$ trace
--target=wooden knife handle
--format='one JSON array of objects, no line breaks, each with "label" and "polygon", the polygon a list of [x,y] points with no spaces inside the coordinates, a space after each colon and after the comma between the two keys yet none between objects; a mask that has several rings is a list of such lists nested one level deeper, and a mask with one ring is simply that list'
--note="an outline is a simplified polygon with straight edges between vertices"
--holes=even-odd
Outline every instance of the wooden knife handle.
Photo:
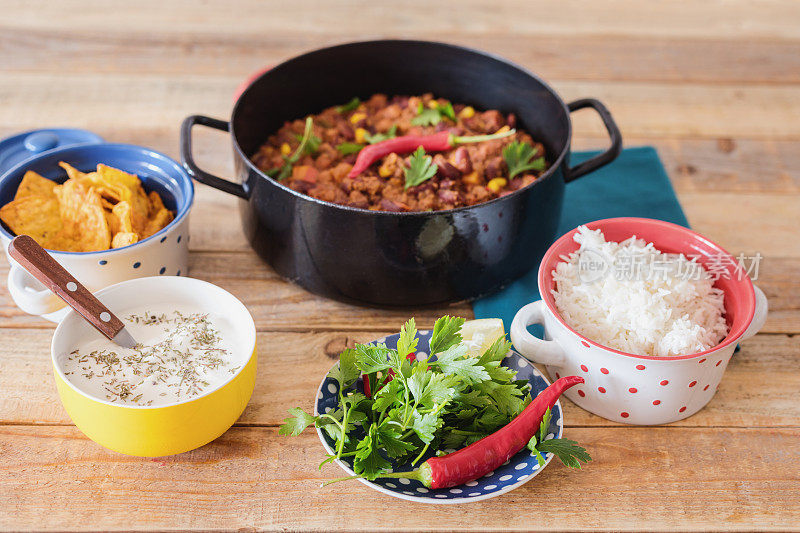
[{"label": "wooden knife handle", "polygon": [[32,238],[26,235],[21,235],[14,238],[8,246],[8,253],[14,259],[33,276],[80,314],[99,331],[109,339],[113,339],[124,326],[120,319],[113,314],[87,289],[79,282]]}]

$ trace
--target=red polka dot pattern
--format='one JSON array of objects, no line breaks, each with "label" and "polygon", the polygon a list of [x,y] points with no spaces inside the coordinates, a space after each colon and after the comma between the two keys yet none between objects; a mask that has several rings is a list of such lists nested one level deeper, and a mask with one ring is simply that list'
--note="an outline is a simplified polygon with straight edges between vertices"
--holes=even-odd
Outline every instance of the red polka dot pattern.
[{"label": "red polka dot pattern", "polygon": [[706,358],[703,358],[699,360],[698,363],[699,364],[701,364],[705,362],[706,360]]},{"label": "red polka dot pattern", "polygon": [[645,370],[645,366],[640,364],[641,365],[636,365],[636,369],[639,370]]},{"label": "red polka dot pattern", "polygon": [[697,381],[692,381],[689,385],[690,388],[694,387],[697,383]]},{"label": "red polka dot pattern", "polygon": [[660,404],[662,402],[659,400],[655,400],[652,402],[654,406],[656,406]]},{"label": "red polka dot pattern", "polygon": [[708,389],[709,387],[709,385],[706,385],[703,389],[704,391]]},{"label": "red polka dot pattern", "polygon": [[585,397],[585,394],[583,390],[579,390],[577,391],[579,396],[581,397]]},{"label": "red polka dot pattern", "polygon": [[607,390],[603,387],[598,387],[598,391],[601,393],[605,393],[606,391]]},{"label": "red polka dot pattern", "polygon": [[580,365],[581,370],[585,372],[588,372],[588,367],[585,365]]},{"label": "red polka dot pattern", "polygon": [[587,342],[582,340],[581,342],[583,345],[584,346],[588,348],[590,347],[590,344]]},{"label": "red polka dot pattern", "polygon": [[664,380],[660,382],[660,385],[664,386],[668,385],[669,381],[668,380]]},{"label": "red polka dot pattern", "polygon": [[633,394],[633,393],[637,393],[637,389],[632,387],[633,388],[629,388],[629,392]]},{"label": "red polka dot pattern", "polygon": [[601,373],[605,374],[609,374],[609,370],[605,368],[602,368],[600,369]]},{"label": "red polka dot pattern", "polygon": [[719,366],[722,362],[721,360],[717,362],[715,366]]},{"label": "red polka dot pattern", "polygon": [[679,409],[679,412],[684,412],[687,408],[688,407],[684,406]]},{"label": "red polka dot pattern", "polygon": [[621,412],[620,415],[623,418],[627,418],[629,417],[629,413],[625,412]]}]

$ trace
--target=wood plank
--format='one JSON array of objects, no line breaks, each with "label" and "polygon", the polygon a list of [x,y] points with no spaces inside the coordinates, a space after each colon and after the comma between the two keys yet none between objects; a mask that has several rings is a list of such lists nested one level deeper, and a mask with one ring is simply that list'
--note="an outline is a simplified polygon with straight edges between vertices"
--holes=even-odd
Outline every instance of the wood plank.
[{"label": "wood plank", "polygon": [[[490,31],[467,34],[461,30],[444,32],[441,28],[417,30],[415,24],[395,35],[448,42],[493,52],[532,69],[546,79],[637,81],[683,83],[689,82],[749,84],[780,84],[800,82],[800,43],[793,41],[759,41],[730,38],[629,36],[556,34],[534,37],[518,31]],[[291,27],[275,28],[268,32],[221,34],[211,35],[179,32],[159,33],[151,31],[149,26],[128,26],[116,28],[99,39],[92,33],[85,33],[66,27],[55,29],[19,28],[10,16],[3,25],[3,48],[6,52],[5,71],[93,73],[102,72],[154,74],[230,74],[243,78],[266,65],[275,64],[310,50],[353,40],[354,33],[329,26],[325,34],[299,33]],[[600,61],[596,58],[614,58],[614,61]]]},{"label": "wood plank", "polygon": [[800,225],[800,197],[793,195],[718,193],[682,193],[678,196],[693,229],[718,243],[735,255],[741,252],[748,254],[759,252],[766,257],[778,257],[783,256],[796,257],[800,256],[800,242],[797,238],[797,229]]},{"label": "wood plank", "polygon": [[[170,126],[176,131],[183,117],[198,112],[221,117],[228,116],[234,92],[242,76],[189,74],[177,77],[162,74],[94,73],[62,73],[55,85],[48,74],[39,72],[9,72],[0,79],[0,95],[9,111],[4,117],[4,127],[15,132],[54,123],[92,129],[105,136],[114,131],[130,131],[141,127],[152,129],[154,125]],[[552,79],[551,83],[566,101],[595,96],[607,105],[625,135],[651,137],[739,137],[796,140],[800,138],[800,85],[773,86],[694,84],[672,84],[625,81],[580,81]],[[579,134],[606,137],[605,131],[597,121],[575,129]]]},{"label": "wood plank", "polygon": [[[799,429],[568,428],[566,434],[584,444],[595,459],[581,471],[571,471],[555,462],[525,486],[499,498],[460,506],[425,506],[390,498],[353,481],[321,488],[319,482],[341,474],[336,465],[317,470],[323,451],[314,432],[293,438],[277,436],[273,428],[235,428],[211,444],[187,454],[153,460],[128,457],[105,450],[83,438],[75,428],[0,427],[0,449],[7,450],[0,458],[0,527],[7,529],[180,529],[184,530],[245,529],[337,531],[412,530],[416,531],[583,530],[712,531],[793,530],[800,519],[800,504],[795,496],[800,488],[800,467],[794,459],[800,452]],[[706,473],[699,482],[698,472]]]},{"label": "wood plank", "polygon": [[335,11],[323,0],[305,0],[280,3],[280,7],[255,0],[239,1],[234,9],[226,2],[207,2],[200,4],[187,0],[170,2],[169,10],[159,0],[146,0],[135,4],[118,3],[111,14],[102,0],[88,2],[72,1],[46,3],[32,10],[24,1],[7,2],[3,25],[21,29],[63,31],[67,28],[78,33],[90,34],[102,28],[106,34],[140,28],[143,33],[207,35],[263,35],[292,29],[297,34],[315,36],[333,34],[370,37],[378,35],[432,35],[457,32],[469,36],[504,31],[535,37],[551,35],[631,36],[680,37],[700,39],[725,38],[748,40],[787,40],[800,38],[796,5],[790,0],[769,0],[760,2],[757,10],[746,0],[692,4],[685,2],[662,2],[651,5],[631,0],[611,0],[601,4],[570,0],[547,5],[546,11],[526,0],[510,0],[499,4],[478,0],[450,0],[438,3],[434,11],[442,16],[431,16],[431,4],[423,0],[409,0],[401,10],[386,2],[375,2],[367,6],[357,1],[338,2]]},{"label": "wood plank", "polygon": [[[290,331],[329,330],[340,331],[365,330],[380,332],[392,331],[409,316],[416,316],[420,323],[431,323],[442,314],[453,314],[469,318],[473,316],[470,303],[462,302],[433,308],[380,310],[375,308],[355,306],[319,297],[281,279],[250,250],[233,256],[225,252],[194,252],[190,254],[190,276],[212,282],[231,292],[245,303],[252,314],[260,331]],[[796,273],[800,265],[800,259],[768,256],[760,262],[759,279],[755,282],[768,296],[770,308],[768,319],[762,331],[766,333],[800,333],[800,290],[796,282]],[[39,318],[27,315],[15,306],[4,284],[0,284],[0,327],[16,328],[20,327],[53,328],[52,324]],[[5,258],[0,258],[0,280],[7,277],[8,268]],[[229,268],[232,260],[236,262],[236,268]]]},{"label": "wood plank", "polygon": [[[734,427],[771,426],[800,426],[800,407],[796,400],[796,393],[800,386],[800,377],[794,370],[800,362],[800,336],[774,335],[759,335],[742,343],[742,349],[732,360],[717,394],[708,406],[697,414],[673,425],[692,427],[722,426]],[[255,391],[249,405],[237,424],[275,426],[281,424],[289,408],[299,406],[310,411],[320,382],[345,346],[358,342],[367,342],[399,328],[398,319],[395,326],[380,334],[368,331],[295,333],[291,332],[262,332],[258,334],[259,365]],[[61,407],[54,386],[49,355],[50,331],[20,329],[14,330],[0,329],[0,345],[6,346],[15,343],[16,351],[4,355],[4,372],[0,373],[0,424],[69,424],[70,420]],[[565,421],[574,426],[606,426],[614,424],[589,413],[565,400]],[[767,389],[756,384],[771,383]],[[430,327],[422,320],[419,327]]]}]

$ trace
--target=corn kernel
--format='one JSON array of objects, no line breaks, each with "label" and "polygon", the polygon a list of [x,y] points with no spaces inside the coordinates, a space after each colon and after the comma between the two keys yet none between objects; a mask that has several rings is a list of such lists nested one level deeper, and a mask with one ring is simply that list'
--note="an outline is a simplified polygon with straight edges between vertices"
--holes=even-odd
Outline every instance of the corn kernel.
[{"label": "corn kernel", "polygon": [[283,143],[280,148],[280,151],[282,155],[287,156],[291,153],[291,148],[289,144],[287,143]]},{"label": "corn kernel", "polygon": [[469,106],[467,106],[461,110],[458,116],[461,118],[466,119],[471,118],[475,115],[475,111],[473,107]]},{"label": "corn kernel", "polygon": [[499,192],[502,188],[506,186],[507,182],[506,178],[495,178],[490,180],[486,187],[491,191],[495,193]]},{"label": "corn kernel", "polygon": [[507,125],[506,125],[497,130],[496,134],[499,134],[504,133],[510,131],[510,127]]},{"label": "corn kernel", "polygon": [[351,123],[355,124],[366,118],[366,114],[364,113],[358,112],[351,115],[350,120]]},{"label": "corn kernel", "polygon": [[386,178],[390,177],[393,173],[392,169],[385,165],[382,165],[379,169],[379,173],[380,177],[385,178]]},{"label": "corn kernel", "polygon": [[479,180],[477,171],[474,171],[462,177],[462,182],[469,184],[478,184]]},{"label": "corn kernel", "polygon": [[367,130],[363,128],[357,128],[354,133],[355,135],[355,142],[359,144],[364,144],[366,141]]},{"label": "corn kernel", "polygon": [[428,102],[428,106],[429,108],[434,109],[438,108],[439,105],[437,101],[436,100],[432,100]]}]

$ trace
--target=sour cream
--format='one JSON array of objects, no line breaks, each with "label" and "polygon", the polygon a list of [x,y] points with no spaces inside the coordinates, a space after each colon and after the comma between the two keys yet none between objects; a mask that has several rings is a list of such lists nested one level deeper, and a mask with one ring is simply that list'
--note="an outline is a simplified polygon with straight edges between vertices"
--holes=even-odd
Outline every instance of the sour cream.
[{"label": "sour cream", "polygon": [[91,396],[118,404],[142,406],[160,406],[192,400],[216,389],[231,379],[246,362],[244,358],[249,356],[236,343],[233,326],[226,317],[188,307],[162,304],[130,308],[117,314],[139,344],[133,349],[123,348],[98,334],[70,352],[61,355],[63,371],[67,379],[78,388]]}]

